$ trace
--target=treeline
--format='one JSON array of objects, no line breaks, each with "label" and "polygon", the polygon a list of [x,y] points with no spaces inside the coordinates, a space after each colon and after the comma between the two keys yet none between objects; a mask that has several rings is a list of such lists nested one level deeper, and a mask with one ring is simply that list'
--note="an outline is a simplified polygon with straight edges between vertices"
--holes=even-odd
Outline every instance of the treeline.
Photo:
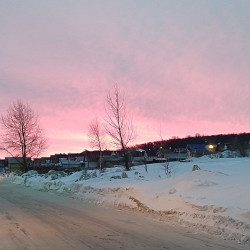
[{"label": "treeline", "polygon": [[222,134],[206,136],[204,135],[200,135],[192,136],[194,137],[189,136],[185,138],[179,138],[175,137],[171,139],[145,143],[144,144],[140,144],[135,146],[141,148],[145,150],[150,154],[154,155],[160,147],[167,149],[173,150],[176,148],[186,148],[187,144],[216,144],[223,143],[228,145],[230,150],[239,150],[242,156],[244,156],[245,152],[245,150],[249,148],[250,134],[250,133],[242,133],[240,134]]}]

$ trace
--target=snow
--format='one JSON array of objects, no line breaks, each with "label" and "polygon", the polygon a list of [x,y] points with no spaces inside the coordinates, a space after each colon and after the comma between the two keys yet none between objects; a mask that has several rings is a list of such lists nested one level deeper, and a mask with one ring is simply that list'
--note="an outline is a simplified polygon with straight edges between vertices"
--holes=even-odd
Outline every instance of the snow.
[{"label": "snow", "polygon": [[[4,179],[20,185],[24,185],[42,191],[50,191],[69,194],[73,198],[85,200],[102,205],[111,206],[116,206],[122,209],[130,209],[141,212],[153,217],[167,222],[180,224],[193,229],[218,235],[226,239],[235,239],[241,242],[249,242],[250,236],[250,183],[249,179],[250,175],[250,158],[212,158],[206,156],[199,158],[192,158],[190,162],[171,162],[169,165],[170,173],[166,171],[166,163],[148,164],[146,170],[144,165],[133,167],[130,171],[126,171],[127,178],[122,178],[122,173],[125,172],[123,167],[119,166],[105,170],[102,174],[97,170],[92,170],[76,172],[70,175],[60,172],[51,171],[47,174],[40,175],[34,170],[20,176],[11,174]],[[198,165],[200,170],[192,171],[193,165]]]}]

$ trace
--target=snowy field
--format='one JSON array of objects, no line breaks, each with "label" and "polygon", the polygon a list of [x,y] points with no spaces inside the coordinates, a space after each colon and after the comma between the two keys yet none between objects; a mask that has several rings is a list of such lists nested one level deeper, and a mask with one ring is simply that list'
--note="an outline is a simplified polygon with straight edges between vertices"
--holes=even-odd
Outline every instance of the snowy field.
[{"label": "snowy field", "polygon": [[[129,171],[124,172],[124,168],[118,167],[107,169],[102,174],[97,170],[80,171],[69,175],[62,172],[51,171],[47,174],[39,175],[34,170],[20,176],[12,174],[3,178],[8,181],[43,191],[51,191],[69,195],[73,198],[80,199],[106,206],[115,206],[121,209],[128,209],[143,213],[154,218],[171,223],[180,224],[194,231],[201,231],[222,237],[226,239],[237,240],[239,243],[250,244],[250,158],[210,158],[206,156],[201,158],[194,158],[189,162],[170,162],[168,172],[165,163],[147,164],[147,171],[144,165],[134,167]],[[193,165],[198,165],[200,170],[192,171]]]}]

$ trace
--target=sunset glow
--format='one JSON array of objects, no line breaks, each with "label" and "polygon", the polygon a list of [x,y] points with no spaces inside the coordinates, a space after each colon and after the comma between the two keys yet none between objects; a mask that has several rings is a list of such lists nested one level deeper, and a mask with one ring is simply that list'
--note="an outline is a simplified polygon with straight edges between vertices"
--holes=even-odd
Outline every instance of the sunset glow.
[{"label": "sunset glow", "polygon": [[116,82],[125,93],[128,113],[132,120],[137,134],[134,144],[170,138],[174,136],[184,137],[198,133],[203,135],[250,132],[250,76],[249,72],[250,60],[250,2],[226,0],[216,1],[207,0],[203,1],[190,0],[170,1],[166,0],[154,1],[117,1],[113,0],[103,1],[39,1],[26,0],[22,1],[1,1],[0,6],[0,55],[0,114],[4,113],[13,101],[20,99],[31,104],[33,108],[40,116],[41,124],[48,138],[49,147],[44,156],[56,153],[81,152],[86,149],[91,149],[88,138],[88,127],[91,121],[97,117],[102,121],[105,116],[105,96]]}]

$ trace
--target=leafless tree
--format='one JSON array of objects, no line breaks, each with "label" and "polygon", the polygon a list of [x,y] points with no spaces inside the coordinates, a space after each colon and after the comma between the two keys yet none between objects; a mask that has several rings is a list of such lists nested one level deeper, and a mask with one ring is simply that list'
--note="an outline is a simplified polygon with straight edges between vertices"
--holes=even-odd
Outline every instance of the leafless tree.
[{"label": "leafless tree", "polygon": [[100,171],[102,171],[102,152],[105,147],[104,134],[104,132],[102,128],[98,119],[96,119],[91,123],[90,123],[89,127],[89,131],[88,135],[90,140],[91,145],[94,149],[94,147],[98,149],[100,153],[99,163]]},{"label": "leafless tree", "polygon": [[106,98],[106,124],[105,128],[107,133],[112,139],[114,145],[121,149],[124,156],[126,170],[130,170],[129,158],[129,154],[128,156],[127,149],[128,145],[134,137],[134,132],[133,128],[132,123],[127,117],[124,95],[117,84],[113,86],[113,91],[109,91]]},{"label": "leafless tree", "polygon": [[20,163],[24,171],[27,172],[30,166],[26,158],[38,157],[46,148],[47,143],[42,130],[39,125],[38,115],[34,113],[34,112],[29,104],[26,104],[19,100],[11,104],[6,114],[1,116],[1,124],[3,128],[4,133],[1,137],[1,149],[7,152],[12,156],[16,158],[19,157],[22,159]]}]

